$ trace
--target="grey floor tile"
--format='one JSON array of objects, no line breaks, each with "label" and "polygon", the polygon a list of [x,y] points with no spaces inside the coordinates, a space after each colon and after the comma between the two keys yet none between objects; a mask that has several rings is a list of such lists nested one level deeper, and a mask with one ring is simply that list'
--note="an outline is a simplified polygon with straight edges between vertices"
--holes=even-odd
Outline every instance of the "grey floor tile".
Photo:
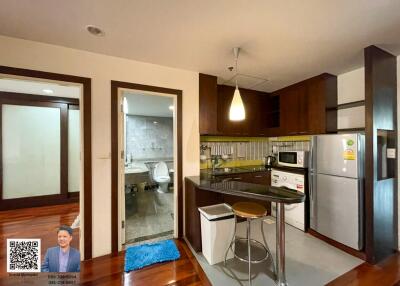
[{"label": "grey floor tile", "polygon": [[[323,285],[364,262],[324,242],[289,225],[286,225],[286,277],[289,285],[298,286],[319,286]],[[214,285],[248,285],[247,278],[247,264],[236,259],[229,260],[226,268],[222,262],[213,266],[208,264],[206,260],[201,253],[194,253],[209,278],[210,282]],[[273,278],[271,260],[260,264],[253,264],[252,267],[253,286],[261,286],[275,285]],[[275,261],[275,224],[264,224],[267,241],[272,253],[273,258]],[[261,241],[262,237],[260,229],[261,220],[252,221],[251,237]],[[237,235],[244,237],[246,232],[246,227],[245,223],[238,223]]]}]

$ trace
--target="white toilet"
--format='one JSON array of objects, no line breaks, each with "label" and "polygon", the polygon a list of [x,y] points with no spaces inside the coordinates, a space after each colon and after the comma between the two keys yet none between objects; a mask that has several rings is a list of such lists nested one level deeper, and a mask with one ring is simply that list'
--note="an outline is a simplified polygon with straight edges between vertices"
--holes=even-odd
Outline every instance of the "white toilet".
[{"label": "white toilet", "polygon": [[154,181],[158,184],[159,187],[158,187],[157,191],[161,193],[167,193],[168,191],[168,185],[170,181],[170,178],[168,168],[166,163],[162,161],[155,165],[153,173],[153,177]]}]

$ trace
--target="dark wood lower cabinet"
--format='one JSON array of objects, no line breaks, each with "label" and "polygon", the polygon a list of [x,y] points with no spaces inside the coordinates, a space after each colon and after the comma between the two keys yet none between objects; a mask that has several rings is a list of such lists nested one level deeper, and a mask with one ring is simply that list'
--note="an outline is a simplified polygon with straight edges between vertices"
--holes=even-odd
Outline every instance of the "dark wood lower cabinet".
[{"label": "dark wood lower cabinet", "polygon": [[193,249],[198,252],[202,250],[201,235],[200,214],[197,208],[205,206],[221,203],[223,202],[223,198],[221,194],[216,193],[208,191],[201,190],[196,188],[188,179],[185,179],[185,236],[190,243]]}]

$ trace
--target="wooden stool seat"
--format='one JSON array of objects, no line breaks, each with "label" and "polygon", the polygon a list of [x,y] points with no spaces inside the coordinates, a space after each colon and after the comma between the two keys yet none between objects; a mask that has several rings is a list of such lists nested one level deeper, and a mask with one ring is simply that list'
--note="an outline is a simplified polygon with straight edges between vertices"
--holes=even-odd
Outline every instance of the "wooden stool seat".
[{"label": "wooden stool seat", "polygon": [[251,202],[237,202],[239,203],[235,203],[232,207],[233,212],[238,216],[245,218],[259,218],[265,216],[267,213],[267,209],[263,206],[257,203]]}]

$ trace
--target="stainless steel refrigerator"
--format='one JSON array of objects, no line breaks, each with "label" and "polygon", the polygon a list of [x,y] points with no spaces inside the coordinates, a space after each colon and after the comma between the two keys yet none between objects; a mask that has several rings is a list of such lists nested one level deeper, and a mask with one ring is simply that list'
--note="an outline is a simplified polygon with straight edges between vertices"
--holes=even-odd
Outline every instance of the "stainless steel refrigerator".
[{"label": "stainless steel refrigerator", "polygon": [[363,248],[364,240],[363,218],[364,168],[364,135],[356,133],[351,134],[345,134],[323,135],[313,136],[311,141],[309,169],[310,203],[310,228],[323,235],[352,248],[359,250]]}]

